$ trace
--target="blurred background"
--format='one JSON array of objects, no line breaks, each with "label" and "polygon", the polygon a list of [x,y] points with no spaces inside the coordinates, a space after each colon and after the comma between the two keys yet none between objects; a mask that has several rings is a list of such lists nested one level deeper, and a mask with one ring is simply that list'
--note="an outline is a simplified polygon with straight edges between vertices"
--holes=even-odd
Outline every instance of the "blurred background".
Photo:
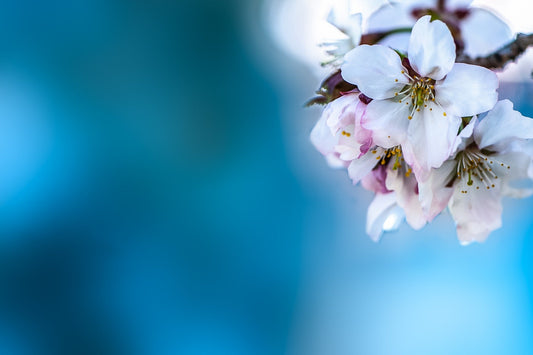
[{"label": "blurred background", "polygon": [[[532,200],[505,201],[504,228],[494,232],[485,244],[460,247],[450,216],[444,215],[417,234],[405,226],[376,245],[364,234],[366,207],[373,196],[352,185],[344,172],[331,170],[307,138],[321,110],[302,106],[321,82],[312,69],[287,54],[272,33],[279,2],[266,0],[190,1],[53,0],[45,2],[1,1],[0,7],[0,354],[298,354],[533,354],[533,277]],[[502,83],[501,97],[510,97],[524,114],[533,116],[533,88],[529,81]]]}]

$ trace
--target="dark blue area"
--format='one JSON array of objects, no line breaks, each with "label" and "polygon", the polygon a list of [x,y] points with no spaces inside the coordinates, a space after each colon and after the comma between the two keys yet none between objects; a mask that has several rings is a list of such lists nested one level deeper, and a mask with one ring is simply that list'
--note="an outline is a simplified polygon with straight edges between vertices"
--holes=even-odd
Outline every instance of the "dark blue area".
[{"label": "dark blue area", "polygon": [[[13,99],[0,105],[4,111],[0,121],[17,139],[4,132],[0,166],[8,172],[2,194],[0,229],[2,236],[0,318],[0,354],[280,354],[286,349],[298,284],[303,198],[298,183],[289,171],[281,138],[279,104],[273,86],[255,67],[245,41],[239,4],[235,2],[137,1],[58,1],[38,3],[24,1],[0,5],[0,79],[5,92],[15,91]],[[22,110],[20,106],[38,106],[33,110]],[[28,164],[19,166],[18,160],[27,158]]]},{"label": "dark blue area", "polygon": [[[532,293],[530,200],[507,206],[503,227],[485,246],[458,247],[450,220],[444,218],[416,234],[407,228],[375,245],[364,234],[364,212],[370,196],[351,185],[344,173],[330,170],[306,139],[318,111],[299,108],[314,88],[305,70],[273,50],[266,34],[261,32],[258,2],[174,1],[43,1],[0,2],[0,313],[0,354],[332,354],[417,353],[458,353],[489,352],[529,353],[533,317],[529,306]],[[532,115],[529,85],[504,87],[502,95],[522,97],[517,107]],[[256,32],[257,48],[250,44],[252,30]],[[298,117],[287,116],[297,106]],[[296,87],[299,93],[286,97]]]}]

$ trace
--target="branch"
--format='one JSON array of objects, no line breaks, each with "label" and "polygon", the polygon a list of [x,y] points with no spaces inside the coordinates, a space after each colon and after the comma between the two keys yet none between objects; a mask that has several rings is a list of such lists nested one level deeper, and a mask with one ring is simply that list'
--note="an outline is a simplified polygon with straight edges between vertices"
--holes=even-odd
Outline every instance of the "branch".
[{"label": "branch", "polygon": [[[476,65],[491,69],[500,69],[510,62],[514,61],[526,51],[529,47],[533,47],[533,34],[518,34],[515,40],[493,53],[485,57],[472,58],[464,54],[458,56],[456,62]],[[340,97],[344,93],[354,90],[356,86],[345,81],[344,82],[339,69],[323,81],[320,89],[316,92],[318,96],[314,97],[306,103],[306,106],[311,106],[316,104],[320,105],[324,105]],[[373,43],[376,39],[383,38],[388,35],[395,33],[407,32],[411,30],[407,28],[403,28],[397,30],[380,33],[374,33],[363,36],[363,43]]]},{"label": "branch", "polygon": [[508,62],[514,61],[528,49],[528,47],[533,46],[533,34],[518,34],[515,40],[493,53],[485,57],[472,58],[463,54],[457,58],[457,62],[462,63],[478,65],[490,69],[502,69]]},{"label": "branch", "polygon": [[339,98],[344,93],[354,90],[356,86],[352,84],[347,82],[342,78],[341,71],[337,70],[323,81],[319,90],[315,93],[319,95],[309,100],[305,105],[305,106],[309,107],[315,105],[324,105]]},{"label": "branch", "polygon": [[405,28],[400,28],[392,30],[382,32],[378,32],[370,33],[363,35],[361,38],[360,44],[367,44],[372,45],[377,43],[388,36],[395,34],[404,33],[409,33],[413,30],[412,29],[411,27],[403,27]]}]

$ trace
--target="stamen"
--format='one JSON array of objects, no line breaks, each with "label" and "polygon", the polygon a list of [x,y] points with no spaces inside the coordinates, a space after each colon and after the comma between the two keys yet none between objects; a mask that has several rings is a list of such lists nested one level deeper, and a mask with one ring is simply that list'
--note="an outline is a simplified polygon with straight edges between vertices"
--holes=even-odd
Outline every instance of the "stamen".
[{"label": "stamen", "polygon": [[[477,148],[471,147],[457,155],[457,163],[456,174],[458,179],[462,179],[465,183],[465,187],[471,187],[475,186],[476,190],[480,190],[480,184],[489,190],[496,187],[495,180],[499,180],[498,172],[501,174],[506,174],[499,168],[507,165],[494,159],[490,159]],[[469,190],[467,189],[460,192],[464,193]],[[508,171],[511,166],[506,166]]]}]

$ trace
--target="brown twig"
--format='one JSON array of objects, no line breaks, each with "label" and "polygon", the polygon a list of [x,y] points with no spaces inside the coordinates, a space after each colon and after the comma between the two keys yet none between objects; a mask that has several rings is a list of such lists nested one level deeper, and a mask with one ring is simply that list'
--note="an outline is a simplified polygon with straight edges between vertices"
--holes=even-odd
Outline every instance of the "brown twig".
[{"label": "brown twig", "polygon": [[[493,53],[487,56],[483,57],[472,58],[464,54],[458,56],[456,62],[476,65],[491,69],[501,69],[510,62],[514,61],[526,51],[529,47],[533,47],[533,34],[518,34],[515,40]],[[343,80],[339,69],[328,77],[322,82],[321,87],[317,92],[318,95],[307,102],[305,106],[311,106],[317,104],[324,105],[340,97],[344,92],[348,92],[356,88],[356,86]],[[384,35],[386,33],[375,33],[366,35],[369,42]],[[408,29],[400,29],[395,32],[406,32]]]},{"label": "brown twig", "polygon": [[361,44],[367,44],[372,45],[377,43],[383,39],[389,36],[394,34],[405,33],[410,33],[412,29],[411,27],[403,27],[405,28],[400,28],[392,30],[380,32],[376,32],[365,34],[361,37],[360,45]]},{"label": "brown twig", "polygon": [[490,55],[483,57],[472,58],[464,54],[458,57],[456,61],[460,63],[472,64],[484,67],[490,69],[500,69],[510,62],[515,60],[520,56],[531,46],[533,46],[533,34],[520,34],[517,35],[516,39]]}]

